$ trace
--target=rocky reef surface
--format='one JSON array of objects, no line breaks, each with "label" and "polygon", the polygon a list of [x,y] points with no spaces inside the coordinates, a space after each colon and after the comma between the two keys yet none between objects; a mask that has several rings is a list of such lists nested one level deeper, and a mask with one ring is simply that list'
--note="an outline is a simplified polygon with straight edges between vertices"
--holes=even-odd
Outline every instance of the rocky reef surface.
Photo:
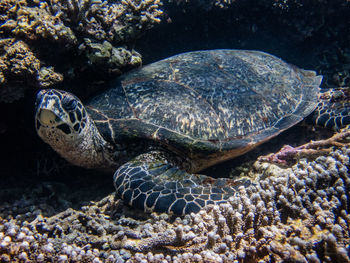
[{"label": "rocky reef surface", "polygon": [[79,81],[94,71],[95,81],[99,80],[103,77],[117,76],[126,71],[141,64],[141,55],[131,48],[130,43],[141,35],[155,24],[160,22],[162,13],[160,0],[129,0],[117,1],[71,0],[59,1],[49,0],[45,1],[33,0],[3,0],[0,5],[0,101],[11,102],[23,96],[26,87],[41,88],[53,87],[65,79]]},{"label": "rocky reef surface", "polygon": [[[155,214],[147,215],[124,206],[113,193],[101,199],[92,201],[78,209],[68,208],[59,213],[53,205],[49,195],[40,194],[43,189],[25,189],[20,198],[2,203],[0,207],[0,258],[1,262],[157,262],[340,262],[350,262],[350,229],[349,200],[350,172],[350,131],[344,131],[327,140],[308,143],[287,157],[290,162],[293,158],[293,165],[282,167],[265,161],[271,156],[262,157],[244,173],[254,181],[250,187],[243,187],[231,198],[229,203],[218,206],[210,206],[197,214],[193,214],[182,217],[176,217],[165,214]],[[67,203],[62,194],[52,193],[61,196],[59,203]],[[283,149],[274,156],[282,156]]]}]

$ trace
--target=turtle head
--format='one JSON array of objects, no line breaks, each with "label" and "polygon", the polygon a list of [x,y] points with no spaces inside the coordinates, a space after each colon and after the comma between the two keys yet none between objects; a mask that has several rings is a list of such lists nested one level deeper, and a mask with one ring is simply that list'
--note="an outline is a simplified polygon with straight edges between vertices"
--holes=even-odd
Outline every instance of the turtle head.
[{"label": "turtle head", "polygon": [[102,168],[109,165],[109,160],[105,159],[109,156],[104,152],[108,150],[109,146],[99,133],[94,123],[89,116],[80,100],[72,94],[65,91],[57,90],[42,90],[37,94],[35,119],[36,129],[39,136],[64,158],[68,161],[76,165],[88,168]]},{"label": "turtle head", "polygon": [[37,94],[36,109],[36,128],[40,136],[43,135],[39,132],[43,129],[49,129],[57,137],[63,137],[70,138],[73,140],[81,134],[83,134],[86,127],[87,119],[87,113],[79,99],[74,95],[64,91],[54,90],[42,90]]}]

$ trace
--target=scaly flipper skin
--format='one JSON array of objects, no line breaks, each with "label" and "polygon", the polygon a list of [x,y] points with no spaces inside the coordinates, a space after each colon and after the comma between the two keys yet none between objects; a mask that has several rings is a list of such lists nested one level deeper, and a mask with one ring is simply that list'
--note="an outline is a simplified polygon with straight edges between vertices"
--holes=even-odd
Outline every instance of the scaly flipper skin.
[{"label": "scaly flipper skin", "polygon": [[192,212],[196,213],[204,207],[210,204],[218,204],[227,202],[230,196],[234,195],[239,186],[246,186],[250,185],[250,180],[246,179],[235,180],[223,178],[215,179],[204,175],[196,174],[190,174],[183,170],[168,162],[162,153],[157,151],[153,151],[139,156],[119,168],[114,175],[114,184],[117,190],[117,195],[131,206],[149,212],[165,212],[171,214],[181,215],[188,214]]},{"label": "scaly flipper skin", "polygon": [[320,93],[318,106],[308,120],[312,123],[322,127],[324,127],[338,131],[342,128],[347,127],[350,123],[350,87],[340,87],[342,88],[331,89],[324,92]]}]

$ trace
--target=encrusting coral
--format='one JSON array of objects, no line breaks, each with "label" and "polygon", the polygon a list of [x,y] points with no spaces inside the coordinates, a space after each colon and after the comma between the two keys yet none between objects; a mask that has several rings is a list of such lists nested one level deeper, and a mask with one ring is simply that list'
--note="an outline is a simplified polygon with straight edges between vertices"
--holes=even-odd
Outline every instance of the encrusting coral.
[{"label": "encrusting coral", "polygon": [[[349,147],[339,143],[349,143],[350,139],[348,131],[343,131],[331,139],[333,147],[326,143],[320,142],[317,149],[322,153],[318,156],[306,154],[292,166],[281,167],[262,160],[256,162],[246,175],[255,182],[249,187],[243,187],[231,198],[229,203],[218,206],[210,206],[197,214],[175,217],[164,214],[143,215],[127,208],[112,194],[96,202],[92,202],[78,210],[70,208],[50,217],[44,215],[45,205],[27,204],[32,213],[17,204],[5,204],[0,210],[1,223],[0,230],[0,242],[1,260],[6,263],[25,259],[40,262],[50,259],[57,262],[79,262],[83,261],[96,262],[274,262],[350,262],[349,251],[350,234],[349,195],[350,178],[349,173]],[[332,150],[326,152],[322,151],[322,147]]]}]

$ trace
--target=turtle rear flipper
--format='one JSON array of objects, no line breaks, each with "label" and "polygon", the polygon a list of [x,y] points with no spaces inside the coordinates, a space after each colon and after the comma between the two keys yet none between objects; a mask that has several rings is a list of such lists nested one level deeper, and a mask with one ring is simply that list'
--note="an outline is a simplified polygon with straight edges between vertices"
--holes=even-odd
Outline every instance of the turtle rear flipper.
[{"label": "turtle rear flipper", "polygon": [[349,125],[350,123],[350,87],[342,87],[340,88],[330,89],[324,92],[320,93],[319,99],[319,103],[315,110],[308,119],[308,121],[319,126],[329,128],[337,131]]},{"label": "turtle rear flipper", "polygon": [[114,175],[114,184],[117,190],[118,197],[122,199],[131,206],[149,212],[165,212],[180,215],[188,214],[192,212],[196,213],[204,207],[210,204],[218,204],[227,202],[228,198],[234,195],[239,186],[243,185],[247,186],[251,183],[248,179],[236,180],[223,178],[215,179],[205,175],[197,174],[190,174],[170,163],[166,160],[161,152],[150,152],[139,156],[119,168]]}]

